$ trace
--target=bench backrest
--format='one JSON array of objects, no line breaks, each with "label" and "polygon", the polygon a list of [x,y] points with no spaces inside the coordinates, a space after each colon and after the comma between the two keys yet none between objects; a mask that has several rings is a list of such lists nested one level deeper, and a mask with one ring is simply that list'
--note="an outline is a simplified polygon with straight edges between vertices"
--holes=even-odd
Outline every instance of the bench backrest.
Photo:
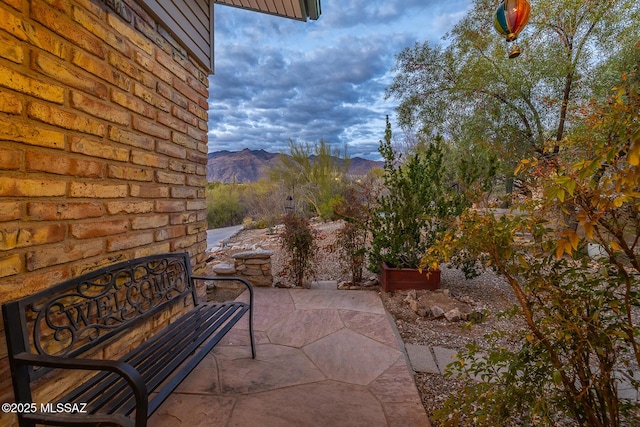
[{"label": "bench backrest", "polygon": [[[193,281],[188,253],[177,253],[150,256],[114,264],[69,280],[37,293],[4,305],[5,327],[9,329],[8,339],[9,349],[11,353],[28,352],[45,355],[76,356],[94,347],[129,327],[133,324],[152,315],[168,305],[182,300],[190,295],[197,305],[197,296]],[[40,369],[32,373],[32,378],[39,377],[47,369]]]}]

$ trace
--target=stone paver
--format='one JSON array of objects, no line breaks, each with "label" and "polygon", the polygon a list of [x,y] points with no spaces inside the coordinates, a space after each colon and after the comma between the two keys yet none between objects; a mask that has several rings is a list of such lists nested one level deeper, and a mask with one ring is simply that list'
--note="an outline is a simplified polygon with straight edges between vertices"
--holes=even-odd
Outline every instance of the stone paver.
[{"label": "stone paver", "polygon": [[[289,289],[255,288],[255,333],[257,344],[257,359],[251,359],[248,338],[248,322],[239,323],[204,360],[158,410],[148,423],[153,426],[255,426],[286,427],[367,426],[430,427],[429,420],[420,399],[398,337],[378,295],[370,291],[342,291],[326,289]],[[246,300],[247,294],[239,298]]]},{"label": "stone paver", "polygon": [[419,372],[438,374],[442,374],[434,358],[430,347],[422,345],[406,344],[405,347],[411,364],[414,371]]},{"label": "stone paver", "polygon": [[433,347],[432,350],[438,367],[441,374],[445,373],[446,366],[456,361],[457,360],[456,356],[457,356],[458,351],[442,347]]}]

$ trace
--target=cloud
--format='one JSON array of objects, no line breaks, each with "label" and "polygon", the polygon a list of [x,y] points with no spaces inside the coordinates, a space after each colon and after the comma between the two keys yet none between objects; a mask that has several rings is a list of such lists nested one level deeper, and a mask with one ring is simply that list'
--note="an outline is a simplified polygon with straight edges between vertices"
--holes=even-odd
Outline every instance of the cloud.
[{"label": "cloud", "polygon": [[395,54],[418,41],[437,40],[445,33],[447,21],[453,24],[466,2],[461,1],[381,0],[351,0],[347,2],[324,0],[322,4],[323,13],[319,20],[304,23],[228,7],[216,6],[215,23],[215,74],[210,77],[209,120],[209,150],[264,149],[268,151],[286,151],[289,139],[312,143],[323,139],[329,143],[341,146],[348,144],[352,156],[379,158],[377,151],[378,141],[383,137],[385,116],[394,114],[395,105],[384,98],[384,92],[392,78],[389,71],[395,63]]}]

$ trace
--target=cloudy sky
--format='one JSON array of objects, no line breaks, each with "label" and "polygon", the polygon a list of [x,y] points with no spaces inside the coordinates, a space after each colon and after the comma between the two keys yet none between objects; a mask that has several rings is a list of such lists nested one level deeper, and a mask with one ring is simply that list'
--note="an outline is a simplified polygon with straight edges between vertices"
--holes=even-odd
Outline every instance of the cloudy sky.
[{"label": "cloudy sky", "polygon": [[215,74],[210,77],[209,151],[253,149],[263,149],[273,152],[286,152],[288,140],[313,143],[321,139],[341,148],[347,143],[349,156],[379,159],[378,145],[384,134],[385,116],[390,115],[395,126],[395,100],[385,100],[384,94],[393,77],[392,70],[396,56],[402,49],[427,40],[436,43],[442,42],[441,38],[465,14],[470,2],[462,0],[321,0],[322,14],[317,21],[302,22],[224,6],[215,5]]}]

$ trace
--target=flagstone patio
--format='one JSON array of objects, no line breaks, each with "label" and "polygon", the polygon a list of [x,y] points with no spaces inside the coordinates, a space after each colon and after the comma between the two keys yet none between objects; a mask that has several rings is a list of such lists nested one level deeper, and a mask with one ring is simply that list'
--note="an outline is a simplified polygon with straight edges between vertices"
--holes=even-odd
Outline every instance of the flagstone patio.
[{"label": "flagstone patio", "polygon": [[[150,426],[267,426],[271,427],[338,426],[430,426],[429,421],[421,402],[399,338],[377,293],[372,291],[344,291],[321,289],[294,289],[256,288],[254,321],[257,355],[255,361],[250,355],[247,320],[238,324],[159,409],[149,421]],[[249,298],[245,293],[239,299]]]}]

